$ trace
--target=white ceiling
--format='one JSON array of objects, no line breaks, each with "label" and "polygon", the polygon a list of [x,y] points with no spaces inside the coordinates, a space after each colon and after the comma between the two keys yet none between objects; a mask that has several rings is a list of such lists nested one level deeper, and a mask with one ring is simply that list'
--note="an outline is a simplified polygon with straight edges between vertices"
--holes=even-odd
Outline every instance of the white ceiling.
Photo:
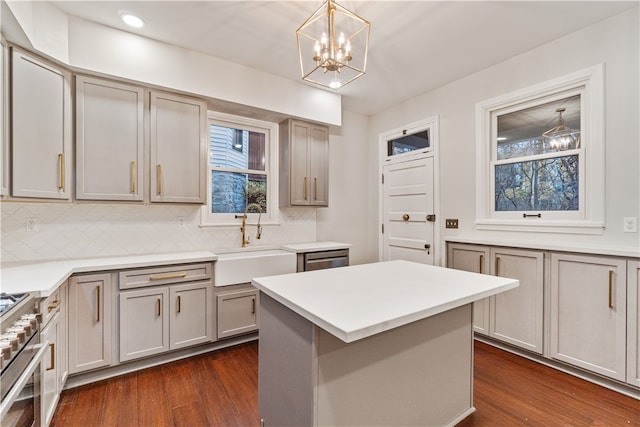
[{"label": "white ceiling", "polygon": [[[490,66],[638,5],[639,1],[438,1],[360,1],[345,0],[337,2],[371,22],[371,34],[366,75],[340,89],[344,109],[369,115]],[[60,8],[69,14],[272,73],[296,81],[301,81],[295,31],[323,2],[319,0],[296,1],[52,1]],[[121,23],[118,12],[123,10],[134,12],[146,21],[145,28],[134,30]]]}]

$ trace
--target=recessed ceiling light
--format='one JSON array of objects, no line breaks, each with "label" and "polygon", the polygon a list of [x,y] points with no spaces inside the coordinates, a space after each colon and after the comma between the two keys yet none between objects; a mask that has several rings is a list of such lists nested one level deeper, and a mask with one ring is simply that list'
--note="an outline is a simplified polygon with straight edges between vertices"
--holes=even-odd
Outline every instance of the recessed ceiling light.
[{"label": "recessed ceiling light", "polygon": [[135,15],[129,12],[120,12],[121,19],[128,25],[135,28],[140,28],[144,26],[144,22],[142,19]]}]

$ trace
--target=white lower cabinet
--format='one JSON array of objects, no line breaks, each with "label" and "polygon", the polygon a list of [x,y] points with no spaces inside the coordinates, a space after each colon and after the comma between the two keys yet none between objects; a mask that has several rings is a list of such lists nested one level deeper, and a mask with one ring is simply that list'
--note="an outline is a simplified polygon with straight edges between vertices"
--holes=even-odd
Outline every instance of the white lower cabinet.
[{"label": "white lower cabinet", "polygon": [[120,292],[120,362],[131,360],[211,341],[214,337],[213,328],[213,286],[211,281],[207,281],[168,286],[157,286]]},{"label": "white lower cabinet", "polygon": [[551,315],[550,334],[550,357],[620,381],[626,381],[626,312],[627,308],[626,293],[626,260],[612,257],[553,253],[551,257],[551,280],[550,311]]},{"label": "white lower cabinet", "polygon": [[50,296],[41,301],[40,310],[43,314],[43,320],[40,338],[42,343],[48,343],[48,348],[41,365],[41,410],[40,417],[42,426],[49,425],[53,417],[66,377],[67,370],[66,325],[66,299],[67,285],[65,282]]},{"label": "white lower cabinet", "polygon": [[257,307],[259,306],[259,291],[249,284],[226,286],[217,295],[217,306],[218,326],[217,337],[220,339],[251,332],[258,330],[259,324],[259,319]]},{"label": "white lower cabinet", "polygon": [[[478,273],[489,273],[489,267],[490,249],[485,246],[465,244],[448,244],[447,267],[460,270]],[[486,298],[473,303],[473,324],[474,332],[486,335],[489,335],[490,307],[490,298]]]},{"label": "white lower cabinet", "polygon": [[518,279],[520,283],[519,287],[486,299],[474,303],[474,331],[539,354],[543,354],[543,318],[544,252],[533,250],[490,247],[481,245],[459,244],[448,244],[447,267],[468,271]]},{"label": "white lower cabinet", "polygon": [[640,261],[629,261],[627,273],[628,274],[627,285],[627,381],[628,383],[640,388],[640,285]]},{"label": "white lower cabinet", "polygon": [[110,273],[71,276],[69,283],[69,371],[73,374],[107,366],[112,363],[112,330],[113,326],[112,307],[112,282]]}]

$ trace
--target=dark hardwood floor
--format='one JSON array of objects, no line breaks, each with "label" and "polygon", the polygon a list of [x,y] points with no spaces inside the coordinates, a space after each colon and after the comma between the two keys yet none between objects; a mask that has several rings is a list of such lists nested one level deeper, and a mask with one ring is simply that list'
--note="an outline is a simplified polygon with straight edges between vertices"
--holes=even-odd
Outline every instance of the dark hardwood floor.
[{"label": "dark hardwood floor", "polygon": [[[260,425],[257,403],[257,382],[258,370],[257,341],[129,374],[81,387],[64,391],[51,427],[136,426],[232,426],[247,427]],[[482,343],[475,342],[474,403],[477,411],[460,423],[457,427],[498,426],[612,426],[640,426],[640,401],[631,398]]]}]

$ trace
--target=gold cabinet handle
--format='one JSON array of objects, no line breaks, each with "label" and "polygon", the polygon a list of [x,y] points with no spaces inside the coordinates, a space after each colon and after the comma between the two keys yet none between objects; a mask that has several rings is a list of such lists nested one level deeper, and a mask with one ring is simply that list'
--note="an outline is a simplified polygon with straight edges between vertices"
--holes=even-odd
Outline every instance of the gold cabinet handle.
[{"label": "gold cabinet handle", "polygon": [[162,193],[162,183],[163,179],[162,172],[161,164],[157,164],[156,169],[157,190],[157,195],[161,195]]},{"label": "gold cabinet handle", "polygon": [[303,189],[304,193],[304,200],[306,200],[308,199],[307,188],[307,178],[305,175],[303,185],[304,185]]},{"label": "gold cabinet handle", "polygon": [[60,153],[58,156],[59,166],[60,170],[59,177],[59,181],[58,186],[59,190],[65,191],[65,160],[64,153]]},{"label": "gold cabinet handle", "polygon": [[49,306],[48,304],[47,310],[48,308],[48,312],[52,312],[51,311],[56,309],[59,307],[60,303],[58,300],[53,300]]},{"label": "gold cabinet handle", "polygon": [[161,300],[159,297],[157,300],[157,316],[160,317],[161,315]]},{"label": "gold cabinet handle", "polygon": [[177,297],[177,312],[180,313],[181,311],[181,297],[179,294]]},{"label": "gold cabinet handle", "polygon": [[255,314],[256,312],[256,300],[255,298],[256,297],[252,298],[252,310],[251,314]]},{"label": "gold cabinet handle", "polygon": [[406,222],[407,220],[408,222],[410,218],[409,214],[404,214],[402,218],[404,222],[405,221]]},{"label": "gold cabinet handle", "polygon": [[186,277],[187,273],[185,272],[180,272],[178,273],[174,273],[164,274],[151,276],[150,275],[149,280],[153,281],[171,279],[178,278],[182,278]]},{"label": "gold cabinet handle", "polygon": [[317,185],[317,177],[314,177],[314,200],[317,200],[317,192],[318,194]]},{"label": "gold cabinet handle", "polygon": [[613,278],[614,272],[613,270],[609,270],[609,274],[608,279],[609,277],[608,284],[608,307],[610,308],[614,308],[613,303]]},{"label": "gold cabinet handle", "polygon": [[55,368],[55,343],[51,343],[49,344],[50,352],[50,367],[46,369],[47,371],[54,370]]},{"label": "gold cabinet handle", "polygon": [[137,165],[135,160],[131,162],[131,193],[136,193],[137,175]]},{"label": "gold cabinet handle", "polygon": [[499,276],[499,264],[500,258],[496,256],[495,261],[495,276]]},{"label": "gold cabinet handle", "polygon": [[481,273],[482,275],[483,271],[484,255],[481,254],[479,258],[479,273]]},{"label": "gold cabinet handle", "polygon": [[97,310],[96,322],[100,322],[101,314],[100,308],[101,304],[101,299],[100,292],[101,294],[100,286],[97,286],[96,290],[97,296],[96,300],[97,306],[96,304]]}]

